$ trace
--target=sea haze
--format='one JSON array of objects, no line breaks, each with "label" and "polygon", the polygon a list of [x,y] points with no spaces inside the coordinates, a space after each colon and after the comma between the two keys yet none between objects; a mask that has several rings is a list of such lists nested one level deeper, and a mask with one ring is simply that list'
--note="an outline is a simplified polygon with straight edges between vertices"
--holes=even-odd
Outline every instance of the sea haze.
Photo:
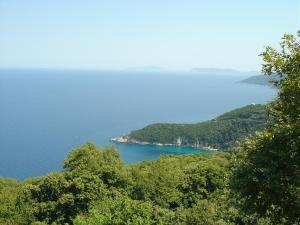
[{"label": "sea haze", "polygon": [[[246,77],[242,76],[209,75],[193,73],[148,73],[124,71],[79,71],[39,70],[1,70],[0,71],[0,102],[1,106],[0,127],[0,156],[1,160],[0,169],[0,176],[22,178],[44,175],[52,171],[57,171],[61,169],[63,160],[73,148],[87,141],[91,141],[100,146],[111,145],[110,138],[123,134],[151,123],[161,122],[193,123],[209,119],[235,108],[254,103],[264,103],[275,97],[276,90],[267,86],[252,85],[238,83]],[[129,163],[158,158],[161,153],[199,153],[199,150],[181,148],[129,145],[116,145],[124,162]]]}]

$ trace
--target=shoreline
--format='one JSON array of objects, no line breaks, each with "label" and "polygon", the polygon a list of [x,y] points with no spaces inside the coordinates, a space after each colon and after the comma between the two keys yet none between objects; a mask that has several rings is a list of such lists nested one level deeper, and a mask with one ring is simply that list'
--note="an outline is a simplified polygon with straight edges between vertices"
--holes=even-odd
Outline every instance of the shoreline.
[{"label": "shoreline", "polygon": [[219,151],[219,149],[214,148],[210,146],[204,146],[192,144],[190,145],[183,145],[179,142],[178,144],[168,143],[165,144],[163,143],[154,142],[152,143],[144,141],[139,141],[129,138],[128,135],[122,135],[124,136],[114,137],[116,138],[111,138],[111,140],[113,143],[124,144],[128,144],[147,145],[153,146],[168,147],[174,146],[179,147],[187,147],[201,150],[212,151]]}]

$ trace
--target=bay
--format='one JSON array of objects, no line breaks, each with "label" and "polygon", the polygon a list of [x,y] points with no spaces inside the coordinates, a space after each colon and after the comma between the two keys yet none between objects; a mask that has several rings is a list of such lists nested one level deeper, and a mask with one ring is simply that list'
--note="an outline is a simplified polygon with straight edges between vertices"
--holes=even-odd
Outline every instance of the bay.
[{"label": "bay", "polygon": [[[52,171],[59,171],[62,167],[63,160],[73,148],[87,141],[91,141],[101,147],[111,145],[110,139],[152,123],[162,122],[193,123],[211,119],[227,111],[252,103],[265,103],[275,97],[276,90],[266,86],[243,84],[237,82],[245,78],[244,76],[207,75],[184,72],[147,73],[143,72],[117,71],[67,70],[24,70],[0,69],[0,156],[1,160],[0,169],[0,176],[22,179],[29,177],[44,175]],[[188,148],[146,146],[117,144],[116,147],[125,163],[131,163],[158,158],[162,154],[180,154],[205,153],[207,152]]]}]

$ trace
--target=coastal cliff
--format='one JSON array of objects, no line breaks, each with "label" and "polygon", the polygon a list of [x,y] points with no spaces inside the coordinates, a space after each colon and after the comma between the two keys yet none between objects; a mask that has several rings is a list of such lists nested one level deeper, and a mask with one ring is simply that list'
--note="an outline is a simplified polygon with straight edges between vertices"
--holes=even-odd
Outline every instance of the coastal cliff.
[{"label": "coastal cliff", "polygon": [[162,146],[171,146],[184,147],[188,147],[195,148],[203,150],[215,151],[219,150],[219,149],[211,147],[212,146],[206,146],[202,145],[198,142],[194,143],[189,143],[186,141],[185,141],[180,137],[177,138],[176,143],[164,143],[154,142],[140,141],[130,138],[130,136],[128,135],[124,135],[119,137],[113,138],[110,140],[116,143],[131,144],[145,145]]}]

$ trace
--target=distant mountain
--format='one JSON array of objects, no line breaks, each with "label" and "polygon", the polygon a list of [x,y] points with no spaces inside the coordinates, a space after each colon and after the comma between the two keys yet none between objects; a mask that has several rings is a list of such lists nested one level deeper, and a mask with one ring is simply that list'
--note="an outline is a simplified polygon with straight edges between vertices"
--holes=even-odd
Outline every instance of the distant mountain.
[{"label": "distant mountain", "polygon": [[251,76],[261,74],[260,72],[256,71],[243,72],[236,70],[232,69],[216,68],[194,68],[190,71],[194,73],[205,74],[223,75],[240,75]]},{"label": "distant mountain", "polygon": [[270,76],[262,75],[252,76],[248,78],[241,81],[239,82],[244,83],[250,84],[265,85],[272,86],[271,80],[272,81],[273,80],[278,80],[279,78],[279,76],[275,74]]}]

